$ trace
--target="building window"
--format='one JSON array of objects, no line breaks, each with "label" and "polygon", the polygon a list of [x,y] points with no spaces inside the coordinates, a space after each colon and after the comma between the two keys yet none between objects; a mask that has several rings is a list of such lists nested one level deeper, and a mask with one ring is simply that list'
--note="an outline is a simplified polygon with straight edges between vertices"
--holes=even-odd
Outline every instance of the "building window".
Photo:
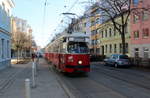
[{"label": "building window", "polygon": [[105,31],[105,37],[107,37],[107,28]]},{"label": "building window", "polygon": [[92,40],[92,45],[94,45],[94,40]]},{"label": "building window", "polygon": [[149,49],[147,48],[142,49],[144,50],[144,58],[147,58],[145,59],[149,58]]},{"label": "building window", "polygon": [[133,23],[137,23],[139,19],[139,16],[137,15],[133,15]]},{"label": "building window", "polygon": [[147,11],[143,11],[142,14],[142,19],[143,21],[148,19],[149,17],[149,15]]},{"label": "building window", "polygon": [[129,50],[128,46],[129,48],[128,43],[125,43],[126,50],[125,48],[126,53],[130,52],[127,50]]},{"label": "building window", "polygon": [[135,31],[134,34],[134,38],[136,38],[134,39],[139,38],[139,31]]},{"label": "building window", "polygon": [[2,9],[5,10],[5,5],[6,4],[2,3]]},{"label": "building window", "polygon": [[96,19],[96,24],[99,24],[99,18]]},{"label": "building window", "polygon": [[134,49],[135,53],[135,57],[138,58],[139,56],[139,48],[136,48]]},{"label": "building window", "polygon": [[93,21],[91,21],[91,26],[94,26],[95,22]]},{"label": "building window", "polygon": [[84,23],[84,27],[86,27],[86,23]]},{"label": "building window", "polygon": [[101,31],[102,37],[103,39],[104,35],[103,30]]},{"label": "building window", "polygon": [[2,58],[2,40],[0,38],[0,58]]},{"label": "building window", "polygon": [[2,60],[4,57],[5,52],[4,54],[5,51],[3,50],[5,50],[4,39],[2,39]]},{"label": "building window", "polygon": [[112,53],[112,46],[111,43],[109,49],[110,47],[110,51],[108,52]]},{"label": "building window", "polygon": [[143,38],[148,38],[149,36],[149,29],[147,28],[145,29],[143,29]]},{"label": "building window", "polygon": [[9,41],[7,41],[7,58],[9,58],[10,54],[8,53],[10,53],[9,49],[10,49],[9,45]]},{"label": "building window", "polygon": [[118,45],[114,44],[114,53],[118,52],[117,51],[117,46]]},{"label": "building window", "polygon": [[114,28],[114,36],[116,36],[116,28]]},{"label": "building window", "polygon": [[96,53],[99,54],[100,52],[100,48],[96,48]]},{"label": "building window", "polygon": [[107,45],[105,45],[105,53],[107,53]]},{"label": "building window", "polygon": [[109,29],[109,34],[110,38],[112,34],[112,31],[110,27]]},{"label": "building window", "polygon": [[118,52],[122,53],[122,44],[120,42],[119,47],[120,51]]}]

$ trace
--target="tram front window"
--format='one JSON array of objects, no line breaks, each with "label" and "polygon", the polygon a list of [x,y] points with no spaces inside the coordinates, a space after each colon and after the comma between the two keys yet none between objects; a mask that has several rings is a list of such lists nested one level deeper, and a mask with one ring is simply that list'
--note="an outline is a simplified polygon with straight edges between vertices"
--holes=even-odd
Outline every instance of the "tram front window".
[{"label": "tram front window", "polygon": [[88,53],[89,52],[87,44],[84,42],[69,42],[68,45],[68,52],[71,53]]}]

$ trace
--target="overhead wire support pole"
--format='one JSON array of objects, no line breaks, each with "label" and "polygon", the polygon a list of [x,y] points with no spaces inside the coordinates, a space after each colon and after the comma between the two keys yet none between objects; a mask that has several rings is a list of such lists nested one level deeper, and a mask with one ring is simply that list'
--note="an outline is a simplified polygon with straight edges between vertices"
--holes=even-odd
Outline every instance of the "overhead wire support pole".
[{"label": "overhead wire support pole", "polygon": [[43,30],[44,32],[45,23],[46,13],[47,1],[48,0],[45,0],[44,5],[44,9],[43,22]]}]

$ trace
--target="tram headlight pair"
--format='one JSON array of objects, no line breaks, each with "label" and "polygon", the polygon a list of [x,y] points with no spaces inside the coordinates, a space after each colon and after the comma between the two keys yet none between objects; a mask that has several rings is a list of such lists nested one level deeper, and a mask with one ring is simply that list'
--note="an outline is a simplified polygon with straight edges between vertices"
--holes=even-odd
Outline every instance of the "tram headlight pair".
[{"label": "tram headlight pair", "polygon": [[78,61],[78,64],[82,64],[82,61]]}]

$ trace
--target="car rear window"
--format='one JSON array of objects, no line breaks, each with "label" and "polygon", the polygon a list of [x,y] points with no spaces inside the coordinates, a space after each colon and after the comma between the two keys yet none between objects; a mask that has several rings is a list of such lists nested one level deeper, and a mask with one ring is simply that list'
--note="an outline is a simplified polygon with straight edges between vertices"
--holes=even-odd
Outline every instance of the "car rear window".
[{"label": "car rear window", "polygon": [[120,55],[120,59],[128,59],[128,56],[126,55]]}]

